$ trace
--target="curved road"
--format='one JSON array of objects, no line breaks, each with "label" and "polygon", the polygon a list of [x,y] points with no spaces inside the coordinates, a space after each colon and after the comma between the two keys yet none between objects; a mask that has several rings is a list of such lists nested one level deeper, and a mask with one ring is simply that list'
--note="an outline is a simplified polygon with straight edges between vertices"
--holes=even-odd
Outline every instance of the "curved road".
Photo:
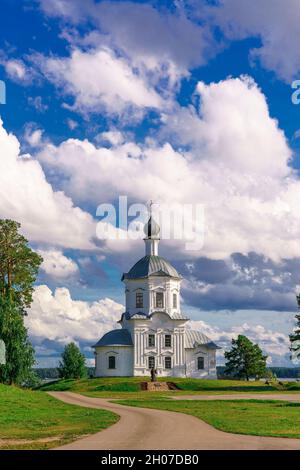
[{"label": "curved road", "polygon": [[266,449],[283,449],[287,450],[300,449],[300,439],[295,439],[264,437],[233,434],[220,431],[210,425],[195,417],[181,413],[125,406],[110,402],[106,399],[87,397],[69,392],[50,392],[50,395],[67,403],[85,407],[106,409],[115,412],[120,416],[120,420],[109,428],[97,433],[80,439],[58,448],[62,450],[164,450],[199,450],[210,449],[214,450],[227,449]]}]

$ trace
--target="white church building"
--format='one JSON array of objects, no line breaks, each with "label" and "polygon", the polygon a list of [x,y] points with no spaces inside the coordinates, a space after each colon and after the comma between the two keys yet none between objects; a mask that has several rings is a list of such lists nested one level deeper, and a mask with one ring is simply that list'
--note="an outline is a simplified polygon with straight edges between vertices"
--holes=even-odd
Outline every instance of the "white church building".
[{"label": "white church building", "polygon": [[95,351],[95,376],[149,376],[150,368],[155,367],[158,376],[207,378],[216,378],[216,351],[219,347],[200,331],[189,329],[188,324],[189,319],[182,314],[180,306],[180,286],[182,278],[175,268],[166,260],[158,255],[159,234],[160,228],[151,215],[144,229],[145,235],[145,256],[138,261],[128,272],[123,274],[122,279],[125,285],[126,309],[119,321],[121,327],[104,334],[94,347]]}]

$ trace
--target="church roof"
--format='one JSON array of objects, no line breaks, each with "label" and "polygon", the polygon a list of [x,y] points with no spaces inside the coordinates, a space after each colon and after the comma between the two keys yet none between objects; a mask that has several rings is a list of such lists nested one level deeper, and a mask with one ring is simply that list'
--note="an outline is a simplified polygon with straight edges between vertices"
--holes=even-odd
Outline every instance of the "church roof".
[{"label": "church roof", "polygon": [[134,279],[145,278],[149,276],[166,276],[176,278],[181,278],[180,274],[177,271],[168,261],[163,258],[159,256],[151,255],[147,255],[142,258],[132,267],[128,273],[123,273],[122,279]]},{"label": "church roof", "polygon": [[93,347],[106,346],[120,346],[124,345],[129,346],[133,346],[133,344],[130,332],[126,329],[115,329],[117,330],[112,330],[102,336],[100,339]]},{"label": "church roof", "polygon": [[120,321],[119,321],[120,323],[125,315],[126,320],[139,319],[145,319],[150,320],[153,315],[157,313],[163,313],[167,315],[172,319],[177,320],[190,320],[179,312],[175,312],[171,315],[168,313],[164,311],[160,312],[161,311],[155,311],[148,315],[145,313],[141,312],[130,314],[129,312],[125,312],[123,313]]},{"label": "church roof", "polygon": [[220,349],[215,343],[211,341],[209,337],[197,330],[186,329],[185,336],[185,348],[192,349],[196,347],[198,346],[196,345],[205,345],[207,348],[212,349]]}]

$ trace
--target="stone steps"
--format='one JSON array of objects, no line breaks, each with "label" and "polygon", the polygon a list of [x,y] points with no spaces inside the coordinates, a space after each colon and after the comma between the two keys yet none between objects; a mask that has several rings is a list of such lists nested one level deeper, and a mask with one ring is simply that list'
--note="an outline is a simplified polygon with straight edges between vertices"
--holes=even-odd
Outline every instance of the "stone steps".
[{"label": "stone steps", "polygon": [[144,382],[145,385],[146,383],[146,388],[144,388],[144,390],[151,391],[169,391],[169,386],[167,382]]}]

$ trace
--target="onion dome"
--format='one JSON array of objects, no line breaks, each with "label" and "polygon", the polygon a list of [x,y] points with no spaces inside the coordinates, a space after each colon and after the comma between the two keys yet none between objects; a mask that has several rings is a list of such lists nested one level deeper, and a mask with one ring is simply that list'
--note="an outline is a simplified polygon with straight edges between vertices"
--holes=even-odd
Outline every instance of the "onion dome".
[{"label": "onion dome", "polygon": [[145,224],[144,228],[144,232],[147,238],[150,239],[157,239],[159,238],[160,228],[159,226],[153,218],[151,215],[147,223]]}]

